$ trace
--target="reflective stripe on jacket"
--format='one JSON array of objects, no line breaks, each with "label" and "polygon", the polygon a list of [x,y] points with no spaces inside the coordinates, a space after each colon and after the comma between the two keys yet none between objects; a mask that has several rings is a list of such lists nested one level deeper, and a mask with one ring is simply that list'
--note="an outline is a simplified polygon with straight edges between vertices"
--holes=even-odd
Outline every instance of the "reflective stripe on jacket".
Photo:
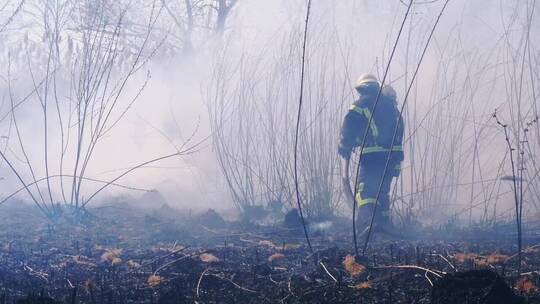
[{"label": "reflective stripe on jacket", "polygon": [[[385,148],[377,144],[377,137],[379,137],[379,128],[377,128],[377,124],[372,116],[371,111],[367,108],[363,108],[354,104],[350,106],[349,110],[357,113],[364,116],[369,123],[370,121],[369,128],[371,132],[371,135],[374,141],[372,145],[364,145],[364,149],[362,150],[362,154],[374,153],[379,152],[386,152],[403,151],[403,146],[399,145],[395,145],[390,148]],[[362,138],[358,137],[357,140],[357,145],[360,146],[362,145]]]}]

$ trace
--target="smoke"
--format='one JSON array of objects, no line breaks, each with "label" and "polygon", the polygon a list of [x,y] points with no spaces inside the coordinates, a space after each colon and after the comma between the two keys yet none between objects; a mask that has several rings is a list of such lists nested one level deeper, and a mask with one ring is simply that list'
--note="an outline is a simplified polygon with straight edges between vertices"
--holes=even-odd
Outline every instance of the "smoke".
[{"label": "smoke", "polygon": [[[503,214],[513,203],[509,185],[500,181],[501,176],[510,175],[506,144],[491,115],[496,108],[509,124],[518,125],[519,116],[528,121],[534,114],[530,108],[537,103],[532,88],[539,92],[538,83],[527,79],[519,98],[516,94],[528,12],[533,6],[529,1],[501,1],[496,5],[486,5],[484,1],[453,0],[445,12],[409,97],[405,112],[408,131],[403,177],[395,191],[399,198],[396,208],[401,211],[410,208],[435,225],[457,212],[461,219],[482,219]],[[128,105],[143,85],[144,90],[123,118],[97,147],[86,176],[102,180],[111,180],[129,168],[150,159],[174,152],[184,145],[197,145],[193,153],[165,160],[136,170],[118,181],[121,185],[159,191],[168,203],[177,207],[198,209],[207,208],[227,209],[233,206],[233,200],[217,159],[209,115],[216,68],[226,64],[229,89],[249,84],[252,88],[253,106],[275,101],[284,107],[295,106],[294,85],[287,93],[276,100],[269,99],[270,74],[277,61],[285,59],[293,74],[299,67],[297,39],[304,20],[305,1],[272,1],[240,0],[228,19],[225,35],[205,35],[191,52],[167,51],[176,40],[167,38],[164,48],[130,79],[121,98],[121,104]],[[402,1],[324,1],[314,2],[308,47],[309,100],[313,102],[312,115],[314,129],[318,126],[315,111],[320,110],[335,121],[322,123],[334,126],[329,145],[336,144],[341,116],[355,97],[351,85],[357,76],[367,72],[382,76],[406,8]],[[402,103],[426,40],[444,1],[430,1],[424,4],[415,4],[398,45],[387,81],[395,87]],[[19,30],[14,26],[4,36],[2,63],[12,62],[10,73],[15,99],[20,100],[33,90],[33,82],[27,63],[36,64],[36,79],[46,59],[38,47],[41,34],[36,30]],[[35,164],[36,176],[44,176],[42,130],[36,130],[36,125],[43,126],[39,101],[35,94],[16,113],[30,162]],[[0,115],[6,118],[0,122],[0,146],[24,173],[26,181],[30,177],[14,134],[10,108],[7,70],[2,70]],[[0,198],[22,187],[4,161],[0,164]],[[141,196],[144,192],[111,186],[98,197],[99,202],[107,203],[122,195]],[[538,60],[539,49],[534,38],[538,36],[538,8],[533,16],[530,47],[533,60]],[[50,166],[58,169],[61,150],[57,142],[50,146]],[[234,113],[240,95],[231,93],[228,97],[229,113]],[[534,79],[538,79],[538,64],[527,62]],[[58,140],[61,136],[59,128],[51,127],[49,137]],[[90,183],[84,188],[86,196],[98,188],[99,184]],[[253,71],[249,78],[238,74],[241,64],[247,64],[243,71]],[[30,17],[23,12],[18,17],[19,24],[27,24]],[[159,25],[172,23],[170,17],[163,12]],[[67,73],[61,85],[66,93],[70,85]],[[56,199],[62,195],[57,183],[53,190]],[[518,98],[522,104],[521,115],[515,107]],[[31,52],[24,51],[24,43],[32,45]],[[70,156],[64,160],[70,164],[75,160]],[[331,174],[340,175],[337,165]],[[272,86],[286,86],[278,82]]]}]

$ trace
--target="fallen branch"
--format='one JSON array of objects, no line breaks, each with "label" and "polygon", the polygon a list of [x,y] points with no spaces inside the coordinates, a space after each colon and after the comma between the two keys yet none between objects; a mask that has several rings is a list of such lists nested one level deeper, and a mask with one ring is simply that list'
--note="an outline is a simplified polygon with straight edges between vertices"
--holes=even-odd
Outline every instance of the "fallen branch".
[{"label": "fallen branch", "polygon": [[441,279],[443,274],[444,275],[447,273],[442,271],[437,270],[433,270],[419,266],[415,265],[390,265],[388,266],[383,266],[373,267],[373,269],[411,269],[420,270],[431,273]]},{"label": "fallen branch", "polygon": [[433,287],[434,285],[430,278],[428,276],[428,272],[425,272],[424,276],[427,280],[429,284]]},{"label": "fallen branch", "polygon": [[[163,256],[157,257],[145,263],[143,263],[137,268],[141,268],[150,264],[160,259],[163,259],[173,255],[181,252],[189,248],[189,246],[186,246],[173,251]],[[132,270],[127,272],[125,273],[128,274],[133,272],[136,270]],[[184,257],[188,256],[189,255],[185,255]]]},{"label": "fallen branch", "polygon": [[198,281],[196,291],[196,297],[198,298],[200,297],[200,293],[199,292],[201,283],[203,278],[207,271],[208,273],[209,269],[208,268],[204,270],[201,274]]},{"label": "fallen branch", "polygon": [[258,292],[241,286],[236,283],[230,279],[214,274],[208,274],[210,275],[217,278],[224,280],[232,284],[239,289],[243,290],[247,292],[254,293],[258,293]]},{"label": "fallen branch", "polygon": [[292,288],[292,276],[290,276],[289,279],[288,285],[288,289],[289,293],[293,296],[295,297],[297,296],[293,293]]},{"label": "fallen branch", "polygon": [[36,271],[29,266],[26,265],[24,266],[25,270],[29,271],[29,274],[35,276],[36,276],[42,279],[46,282],[48,283],[48,274],[43,272]]},{"label": "fallen branch", "polygon": [[[540,248],[540,244],[537,244],[526,248],[522,250],[522,253],[529,253],[534,249]],[[507,258],[505,262],[507,262],[512,259],[520,255],[518,254],[520,253],[515,253]]]},{"label": "fallen branch", "polygon": [[179,258],[165,264],[158,268],[154,271],[153,275],[157,275],[159,272],[160,271],[164,269],[169,266],[178,262],[194,256],[196,255],[186,255],[184,256]]},{"label": "fallen branch", "polygon": [[338,282],[336,278],[330,273],[326,267],[323,262],[320,262],[320,264],[328,275],[329,276],[333,279],[336,284]]},{"label": "fallen branch", "polygon": [[[57,174],[55,175],[49,175],[48,177],[44,177],[36,180],[26,185],[27,187],[32,186],[46,180],[51,178],[74,177],[73,175],[65,174]],[[125,185],[116,183],[112,183],[109,185],[129,190],[147,192],[153,191],[149,189],[138,188]],[[27,188],[22,187],[17,190],[13,192],[9,195],[0,200],[0,204],[2,204]],[[109,182],[93,178],[76,176],[76,177],[81,179],[99,183],[107,183]]]},{"label": "fallen branch", "polygon": [[457,271],[457,268],[445,257],[441,254],[434,254],[432,255],[437,256],[444,260],[453,270]]}]

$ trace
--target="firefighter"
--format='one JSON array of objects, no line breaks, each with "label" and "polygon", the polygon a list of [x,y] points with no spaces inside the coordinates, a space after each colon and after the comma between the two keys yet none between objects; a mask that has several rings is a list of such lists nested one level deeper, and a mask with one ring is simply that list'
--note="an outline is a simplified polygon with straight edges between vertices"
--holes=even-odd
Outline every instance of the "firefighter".
[{"label": "firefighter", "polygon": [[[360,76],[355,87],[360,97],[351,105],[343,121],[338,152],[342,160],[342,177],[347,197],[356,202],[359,208],[358,219],[360,231],[367,231],[375,209],[374,225],[379,231],[388,232],[394,231],[390,218],[390,190],[393,178],[399,176],[403,153],[402,145],[404,126],[402,118],[397,107],[396,92],[391,86],[386,86],[381,89],[380,84],[375,76],[368,74]],[[350,162],[352,151],[361,150],[361,159],[357,190],[353,197],[350,185]],[[365,133],[366,137],[363,149],[360,149]]]}]

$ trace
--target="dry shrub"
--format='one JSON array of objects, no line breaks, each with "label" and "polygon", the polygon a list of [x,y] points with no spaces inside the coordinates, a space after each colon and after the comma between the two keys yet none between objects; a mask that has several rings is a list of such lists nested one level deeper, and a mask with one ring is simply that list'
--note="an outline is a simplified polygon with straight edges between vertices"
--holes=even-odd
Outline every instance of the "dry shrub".
[{"label": "dry shrub", "polygon": [[477,267],[482,268],[488,268],[490,265],[490,263],[488,263],[486,258],[482,257],[476,257],[478,258],[474,259],[474,263]]},{"label": "dry shrub", "polygon": [[477,254],[473,253],[454,253],[454,259],[458,262],[463,263],[472,261],[476,266],[481,267],[488,267],[491,265],[496,265],[504,263],[509,259],[509,256],[502,254],[498,253],[494,253],[487,256],[481,256]]},{"label": "dry shrub", "polygon": [[75,264],[90,266],[95,266],[95,264],[89,261],[91,260],[87,257],[82,255],[76,255],[72,257],[73,262],[77,263]]},{"label": "dry shrub", "polygon": [[269,255],[268,262],[272,263],[270,262],[272,262],[276,260],[284,259],[285,257],[285,255],[281,253],[275,253],[270,256]]},{"label": "dry shrub", "polygon": [[162,277],[152,274],[154,275],[150,275],[147,280],[147,284],[151,287],[155,287],[162,283]]},{"label": "dry shrub", "polygon": [[130,268],[138,268],[142,266],[138,263],[132,260],[130,260],[127,262],[127,266]]},{"label": "dry shrub", "polygon": [[113,266],[117,266],[121,264],[122,263],[122,259],[117,257],[115,258],[113,258],[112,262],[111,260],[111,265]]},{"label": "dry shrub", "polygon": [[478,258],[478,255],[474,253],[458,253],[454,254],[454,259],[459,262],[462,263],[469,261],[474,260]]},{"label": "dry shrub", "polygon": [[85,257],[80,255],[76,255],[72,257],[72,259],[75,263],[80,264],[84,264],[86,259],[85,258]]},{"label": "dry shrub", "polygon": [[523,294],[531,294],[537,291],[537,286],[527,277],[522,277],[516,282],[515,287],[516,289]]},{"label": "dry shrub", "polygon": [[122,252],[122,249],[109,249],[101,255],[101,260],[104,262],[112,262],[115,258],[119,258]]},{"label": "dry shrub", "polygon": [[284,244],[278,245],[273,242],[269,240],[260,240],[258,244],[260,245],[269,247],[273,249],[281,249],[285,250],[290,249],[297,249],[301,247],[301,245],[297,244]]},{"label": "dry shrub", "polygon": [[492,253],[494,254],[489,255],[486,257],[486,261],[488,264],[492,264],[492,265],[505,263],[508,260],[509,256],[497,253]]},{"label": "dry shrub", "polygon": [[177,244],[161,244],[161,243],[156,246],[153,246],[152,249],[155,252],[160,252],[171,253],[180,251],[186,248]]},{"label": "dry shrub", "polygon": [[504,264],[510,257],[506,255],[498,253],[493,253],[487,256],[482,256],[472,253],[463,253],[459,254],[457,253],[453,256],[457,261],[463,263],[467,261],[471,261],[478,267],[483,268],[487,268],[491,266],[491,265],[495,265]]},{"label": "dry shrub", "polygon": [[301,245],[299,244],[285,244],[280,247],[283,248],[283,250],[297,249],[301,247]]},{"label": "dry shrub", "polygon": [[202,262],[208,263],[219,262],[219,258],[218,258],[212,254],[208,253],[204,253],[199,256],[199,257]]},{"label": "dry shrub", "polygon": [[366,281],[367,282],[362,282],[353,286],[356,289],[368,289],[372,288],[372,284],[370,282]]},{"label": "dry shrub", "polygon": [[361,274],[365,271],[365,267],[355,261],[355,257],[351,255],[347,255],[344,259],[343,264],[346,271],[353,277],[359,276]]},{"label": "dry shrub", "polygon": [[523,250],[524,253],[540,253],[540,245],[536,245],[529,247]]},{"label": "dry shrub", "polygon": [[273,248],[277,247],[276,246],[272,241],[268,240],[261,240],[260,242],[259,240],[259,245],[267,246]]}]

